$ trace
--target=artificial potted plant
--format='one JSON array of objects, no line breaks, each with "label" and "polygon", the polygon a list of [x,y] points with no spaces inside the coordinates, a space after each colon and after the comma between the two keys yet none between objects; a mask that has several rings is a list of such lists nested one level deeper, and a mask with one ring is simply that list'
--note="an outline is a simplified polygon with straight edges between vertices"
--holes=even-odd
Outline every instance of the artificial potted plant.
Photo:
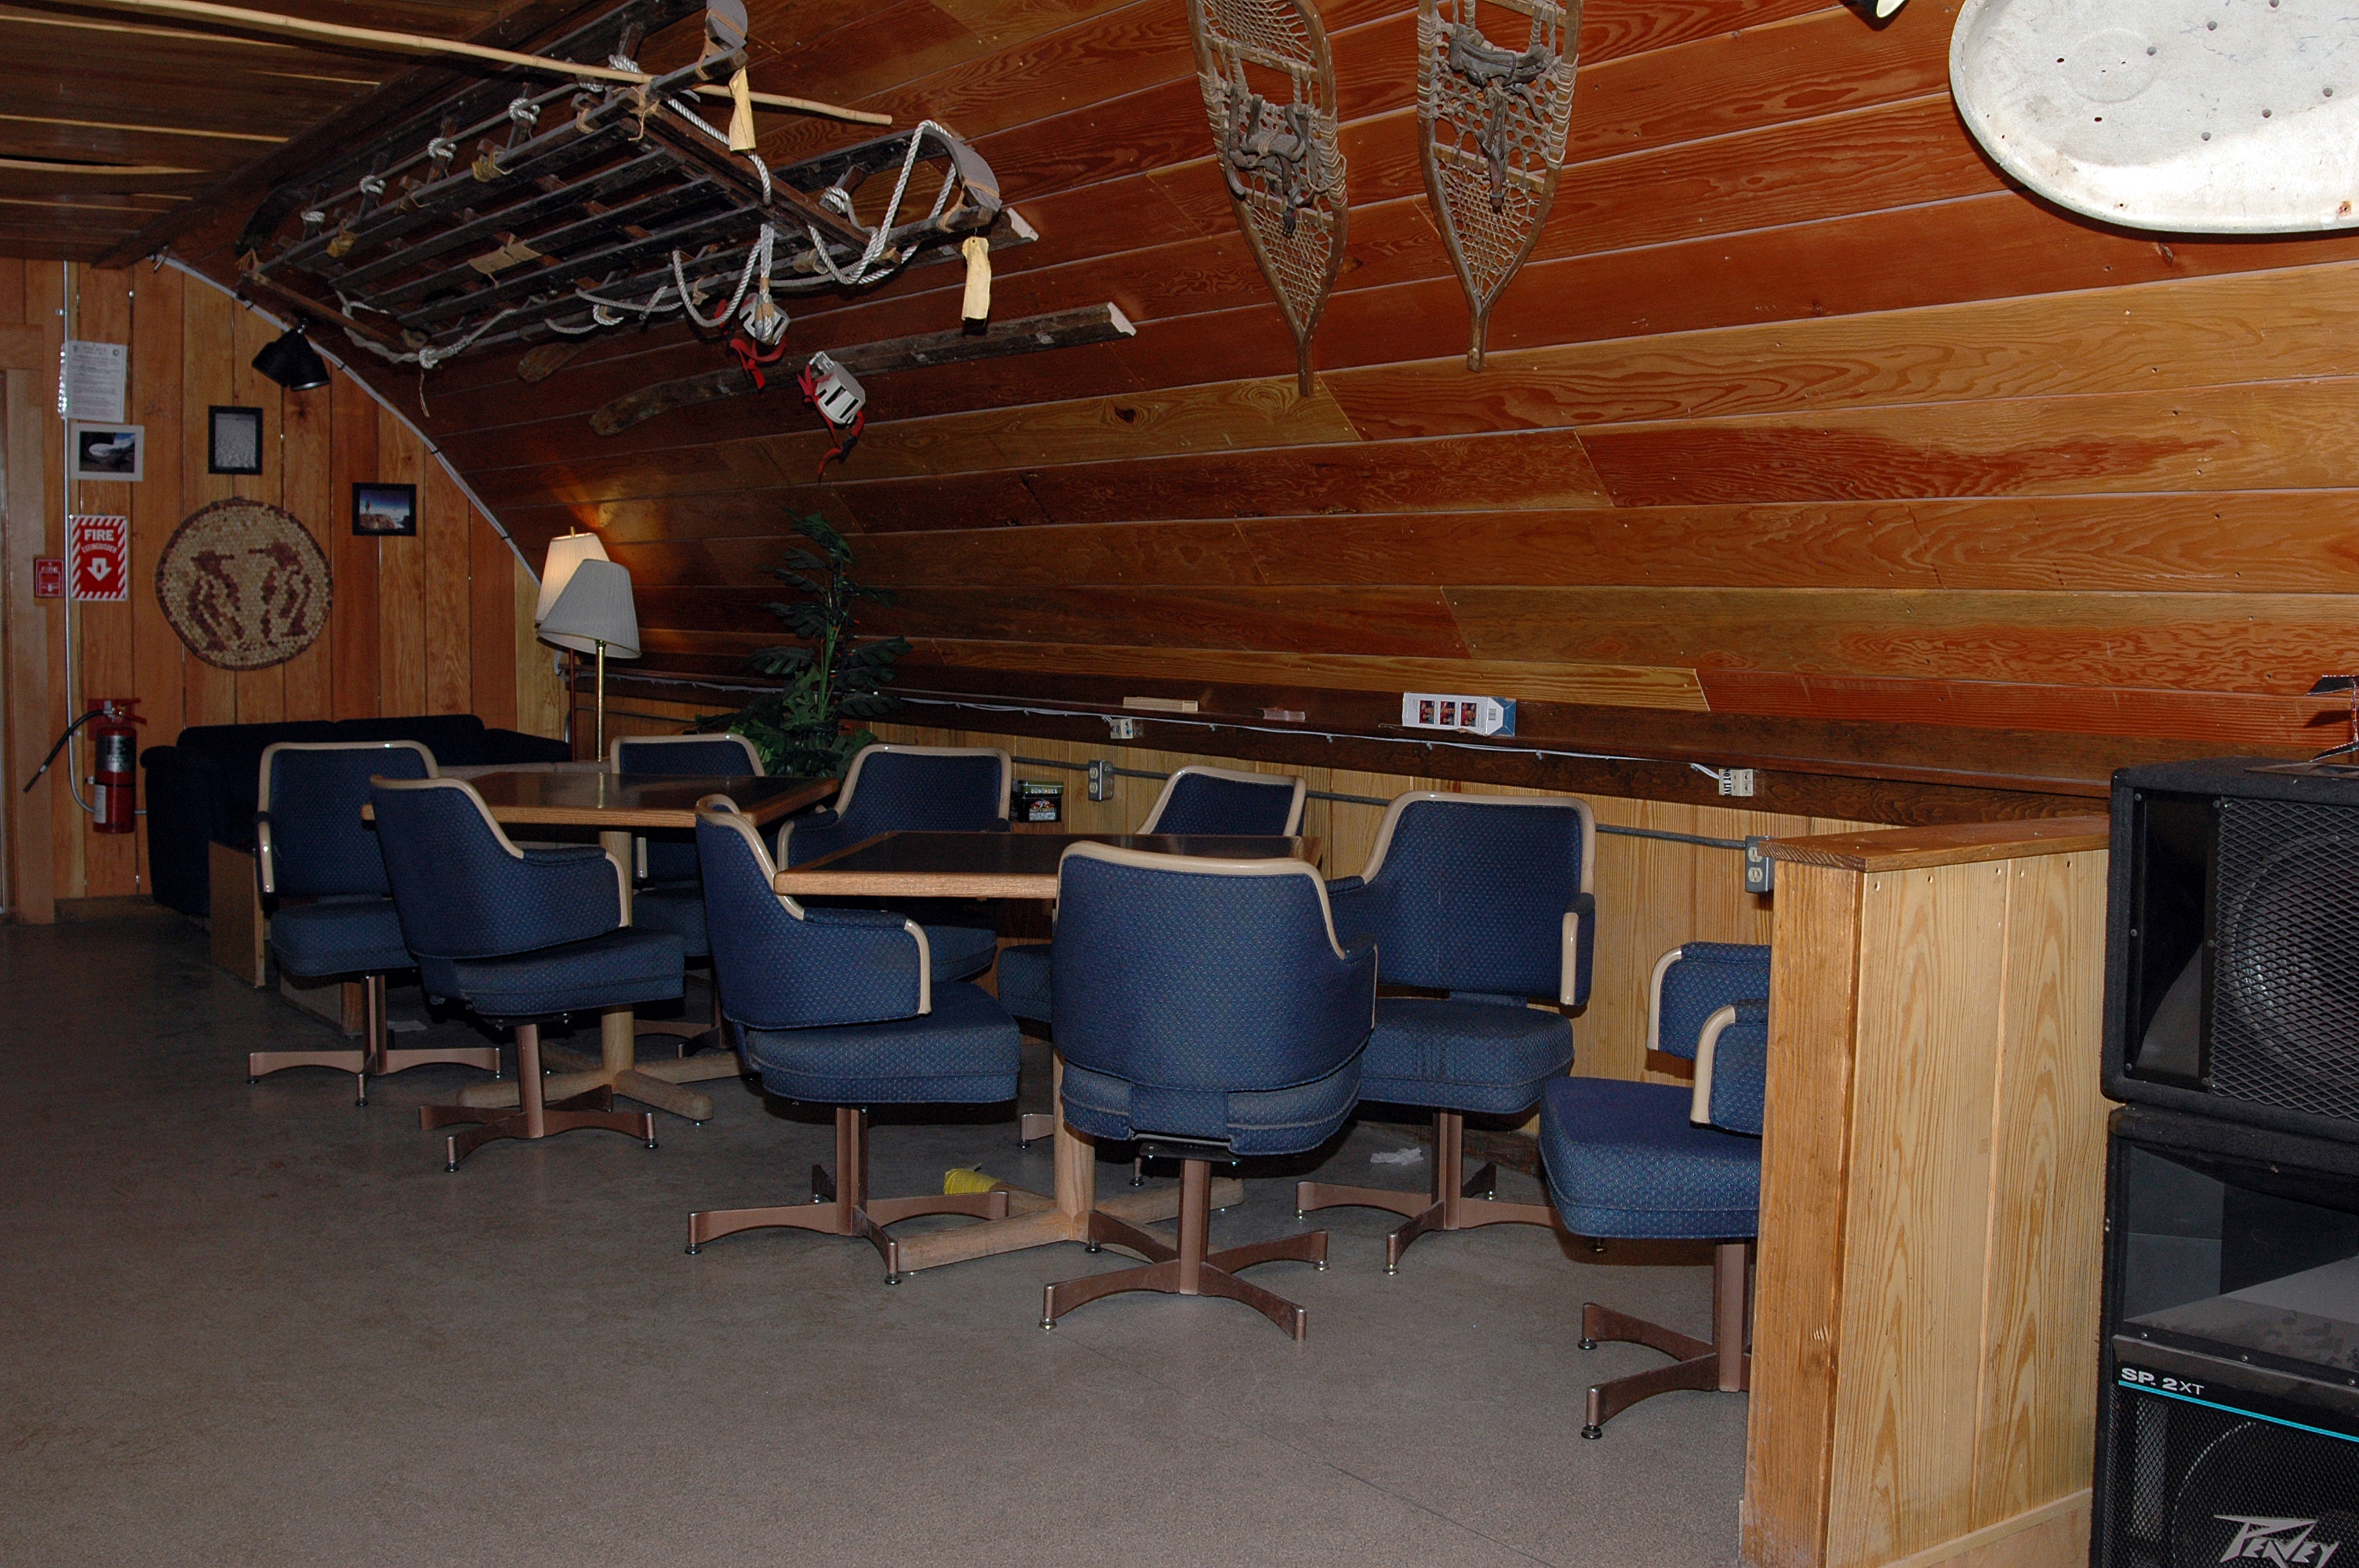
[{"label": "artificial potted plant", "polygon": [[859,750],[877,740],[866,727],[847,730],[847,722],[878,718],[897,709],[899,701],[882,690],[910,644],[899,635],[862,641],[854,635],[853,623],[860,604],[891,605],[896,596],[887,589],[860,584],[852,578],[853,551],[842,535],[821,516],[798,518],[793,526],[813,547],[798,546],[771,572],[802,592],[795,600],[766,604],[802,643],[758,650],[747,663],[761,674],[787,677],[784,688],[763,694],[735,712],[700,717],[698,729],[742,734],[756,747],[769,773],[809,777],[842,775]]}]

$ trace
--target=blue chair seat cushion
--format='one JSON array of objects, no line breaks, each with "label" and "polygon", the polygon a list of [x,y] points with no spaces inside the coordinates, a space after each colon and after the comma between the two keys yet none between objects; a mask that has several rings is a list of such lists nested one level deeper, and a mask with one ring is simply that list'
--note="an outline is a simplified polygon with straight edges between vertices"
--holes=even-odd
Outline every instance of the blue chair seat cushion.
[{"label": "blue chair seat cushion", "polygon": [[947,982],[932,988],[932,1011],[926,1015],[853,1025],[777,1030],[736,1028],[739,1048],[768,1093],[786,1098],[819,1104],[995,1103],[1011,1099],[1016,1094],[1020,1037],[1016,1025],[990,996],[972,985]]},{"label": "blue chair seat cushion", "polygon": [[1311,1082],[1270,1090],[1232,1091],[1169,1088],[1117,1078],[1067,1063],[1062,1083],[1063,1118],[1071,1127],[1091,1137],[1120,1141],[1154,1134],[1225,1142],[1235,1155],[1287,1155],[1319,1147],[1346,1121],[1358,1099],[1362,1056],[1356,1054],[1331,1073]]},{"label": "blue chair seat cushion", "polygon": [[270,941],[282,968],[301,978],[374,973],[408,968],[416,962],[404,945],[396,906],[388,897],[331,901],[281,908],[270,919]]},{"label": "blue chair seat cushion", "polygon": [[1573,1076],[1548,1084],[1541,1101],[1540,1150],[1551,1197],[1568,1229],[1579,1236],[1638,1239],[1734,1239],[1753,1237],[1757,1231],[1761,1141],[1690,1122],[1691,1093],[1687,1087]]},{"label": "blue chair seat cushion", "polygon": [[587,939],[523,953],[488,957],[442,958],[419,956],[422,986],[429,996],[460,1000],[487,1019],[523,1020],[681,997],[683,954],[680,938],[669,933],[626,927]]},{"label": "blue chair seat cushion", "polygon": [[990,968],[996,951],[996,933],[994,927],[923,924],[930,957],[930,979],[936,984],[968,979]]},{"label": "blue chair seat cushion", "polygon": [[1364,1057],[1361,1096],[1365,1099],[1481,1114],[1514,1115],[1529,1108],[1550,1080],[1565,1075],[1574,1056],[1572,1024],[1560,1014],[1505,1001],[1388,997],[1378,999],[1375,1030]]},{"label": "blue chair seat cushion", "polygon": [[1016,1018],[1043,1022],[1052,1022],[1051,999],[1052,993],[1051,945],[1045,942],[1010,947],[1000,955],[997,985],[1001,1005]]},{"label": "blue chair seat cushion", "polygon": [[692,881],[682,882],[664,882],[638,889],[633,894],[632,928],[672,934],[680,939],[686,958],[707,959],[711,954],[701,883]]}]

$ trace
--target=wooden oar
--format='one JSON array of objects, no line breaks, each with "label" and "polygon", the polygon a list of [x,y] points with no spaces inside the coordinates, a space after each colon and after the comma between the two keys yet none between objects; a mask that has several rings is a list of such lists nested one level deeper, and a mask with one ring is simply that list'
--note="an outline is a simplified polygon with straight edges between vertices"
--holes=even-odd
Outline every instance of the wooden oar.
[{"label": "wooden oar", "polygon": [[114,177],[170,175],[207,172],[195,167],[158,165],[113,165],[52,161],[0,155],[0,171],[37,172],[45,174]]},{"label": "wooden oar", "polygon": [[[424,35],[353,27],[196,0],[74,0],[74,4],[207,20],[224,25],[289,33],[376,49],[406,52],[461,56],[550,74],[639,85],[654,80],[648,73],[581,62],[567,61]],[[753,103],[864,124],[890,125],[891,117],[791,96],[755,92],[749,95]],[[708,84],[700,91],[728,96],[727,88]],[[60,0],[35,0],[54,5]]]}]

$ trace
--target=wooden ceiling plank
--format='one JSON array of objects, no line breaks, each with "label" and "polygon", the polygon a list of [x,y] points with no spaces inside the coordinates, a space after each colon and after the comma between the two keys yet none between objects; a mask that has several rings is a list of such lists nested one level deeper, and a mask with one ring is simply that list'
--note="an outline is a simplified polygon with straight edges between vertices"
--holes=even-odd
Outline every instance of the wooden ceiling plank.
[{"label": "wooden ceiling plank", "polygon": [[16,123],[73,129],[114,130],[136,135],[249,142],[273,146],[286,139],[283,135],[243,133],[211,128],[96,121],[61,117],[10,114],[0,114],[0,123]]},{"label": "wooden ceiling plank", "polygon": [[[2270,373],[2294,379],[2359,373],[2349,343],[2359,339],[2359,266],[2350,263],[2092,291],[2073,297],[1962,304],[1940,309],[1732,329],[1495,355],[1489,373],[1467,376],[1455,358],[1327,372],[1323,382],[1364,438],[1386,438],[1641,421],[1680,411],[1705,417],[1785,410],[2203,386]],[[584,403],[619,384],[615,378],[571,376],[568,401]],[[535,440],[511,429],[501,441],[513,462],[533,453]],[[700,436],[711,440],[739,433],[731,424],[705,425],[700,416]],[[750,431],[772,416],[751,408],[730,414]],[[669,427],[643,435],[645,446],[678,438]],[[561,443],[571,433],[555,428],[545,433]],[[475,403],[507,395],[488,388]]]},{"label": "wooden ceiling plank", "polygon": [[1625,506],[1943,495],[2203,492],[2253,489],[2340,489],[2348,483],[2359,453],[2348,414],[2359,380],[2342,378],[2156,393],[1959,403],[1726,421],[1591,428],[1582,438],[1609,491]]},{"label": "wooden ceiling plank", "polygon": [[2010,299],[1602,341],[1546,350],[1493,351],[1481,376],[1465,374],[1462,362],[1435,359],[1329,372],[1325,383],[1364,438],[1378,438],[1678,418],[1699,419],[1801,409],[2171,389],[2359,373],[2359,262]]},{"label": "wooden ceiling plank", "polygon": [[[2359,491],[2240,492],[2216,496],[2115,496],[1774,505],[1390,514],[1061,525],[1046,537],[1020,529],[971,527],[868,535],[860,547],[863,579],[888,586],[989,582],[1043,587],[1262,582],[1276,585],[1644,586],[2359,594],[2359,560],[2348,547],[2348,520],[2359,508]],[[634,543],[669,581],[752,582],[751,577],[684,578],[688,559],[730,573],[769,560],[767,540],[704,535],[680,546],[695,553],[673,564],[660,538]]]},{"label": "wooden ceiling plank", "polygon": [[995,522],[989,492],[1016,477],[1040,516],[1056,523],[1122,521],[1158,517],[1215,518],[1430,510],[1541,509],[1610,505],[1610,501],[1581,443],[1558,431],[1523,435],[1299,448],[1247,452],[1190,453],[1143,460],[1072,464],[1018,470],[1017,474],[937,477],[917,484],[886,482],[840,486],[842,500],[868,530],[935,529],[948,521]]},{"label": "wooden ceiling plank", "polygon": [[1878,29],[1863,26],[1858,14],[1840,5],[1745,31],[1726,31],[1610,63],[1582,59],[1566,146],[1570,162],[1663,146],[1946,91],[1949,78],[1949,44],[1959,0],[1915,0],[1908,27]]},{"label": "wooden ceiling plank", "polygon": [[1694,671],[1677,667],[1650,667],[1625,662],[1516,663],[1476,659],[1451,660],[1321,654],[1191,652],[1182,665],[1161,648],[1105,643],[1049,643],[929,638],[918,641],[911,664],[1038,672],[1049,675],[1096,675],[1156,679],[1188,678],[1256,685],[1284,681],[1313,687],[1397,693],[1402,690],[1475,687],[1496,695],[1619,707],[1700,711],[1705,705]]},{"label": "wooden ceiling plank", "polygon": [[1765,669],[1812,674],[2241,691],[2281,697],[2299,696],[2319,675],[2359,665],[2359,600],[2327,595],[1988,593],[1827,589],[1670,589],[1459,587],[1447,590],[1472,655],[1527,660],[1615,658],[1650,665],[1682,664],[1703,669]]},{"label": "wooden ceiling plank", "polygon": [[[1097,642],[1117,626],[1138,645],[1196,649],[1312,651],[1348,654],[1454,659],[1467,656],[1442,594],[1432,589],[1024,589],[913,588],[890,607],[863,611],[863,623],[908,635],[1026,641]],[[642,628],[672,627],[784,635],[763,604],[777,597],[777,588],[635,587],[635,603]]]},{"label": "wooden ceiling plank", "polygon": [[2337,740],[2347,709],[2314,698],[2262,697],[2234,692],[1800,675],[1788,672],[1704,671],[1699,676],[1716,713],[1833,720],[1856,725],[1929,724],[2011,731],[2049,731],[2182,739],[2208,743],[2320,751]]},{"label": "wooden ceiling plank", "polygon": [[[175,214],[147,226],[109,254],[109,265],[125,265],[175,242],[205,219],[221,238],[200,243],[188,254],[201,262],[235,233],[246,211],[276,183],[337,156],[372,130],[405,116],[449,88],[455,79],[450,66],[428,61],[404,70],[329,124],[312,125],[270,155],[245,167],[207,193],[202,212]],[[515,48],[560,32],[578,19],[604,9],[608,0],[522,0],[470,36],[469,41],[497,48]]]}]

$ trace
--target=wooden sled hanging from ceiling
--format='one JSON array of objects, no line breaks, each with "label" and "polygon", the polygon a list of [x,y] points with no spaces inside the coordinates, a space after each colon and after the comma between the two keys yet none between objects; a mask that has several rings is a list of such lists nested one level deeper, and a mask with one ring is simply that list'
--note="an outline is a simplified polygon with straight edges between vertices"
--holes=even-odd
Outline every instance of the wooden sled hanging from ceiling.
[{"label": "wooden sled hanging from ceiling", "polygon": [[1296,341],[1299,392],[1312,394],[1310,341],[1343,259],[1348,224],[1345,165],[1337,145],[1336,87],[1332,57],[1320,16],[1310,0],[1190,0],[1190,18],[1200,81],[1215,147],[1234,212]]},{"label": "wooden sled hanging from ceiling", "polygon": [[1419,114],[1423,172],[1436,222],[1473,314],[1467,368],[1483,369],[1490,312],[1533,249],[1549,215],[1564,156],[1574,84],[1581,0],[1491,0],[1491,4],[1527,18],[1527,33],[1521,52],[1493,43],[1476,25],[1477,0],[1419,0]]},{"label": "wooden sled hanging from ceiling", "polygon": [[[575,340],[614,329],[679,319],[775,344],[788,325],[778,295],[874,287],[913,264],[958,259],[962,241],[981,236],[995,248],[1036,237],[1002,204],[993,170],[965,142],[934,122],[784,167],[732,148],[730,128],[705,116],[729,107],[695,95],[740,76],[745,59],[741,0],[629,0],[541,51],[556,60],[631,70],[642,44],[677,55],[663,29],[704,17],[701,58],[639,82],[545,76],[496,78],[471,83],[265,200],[239,240],[244,289],[344,327],[354,341],[389,361],[429,369],[467,351]],[[864,197],[864,186],[879,175],[891,198]]]}]

